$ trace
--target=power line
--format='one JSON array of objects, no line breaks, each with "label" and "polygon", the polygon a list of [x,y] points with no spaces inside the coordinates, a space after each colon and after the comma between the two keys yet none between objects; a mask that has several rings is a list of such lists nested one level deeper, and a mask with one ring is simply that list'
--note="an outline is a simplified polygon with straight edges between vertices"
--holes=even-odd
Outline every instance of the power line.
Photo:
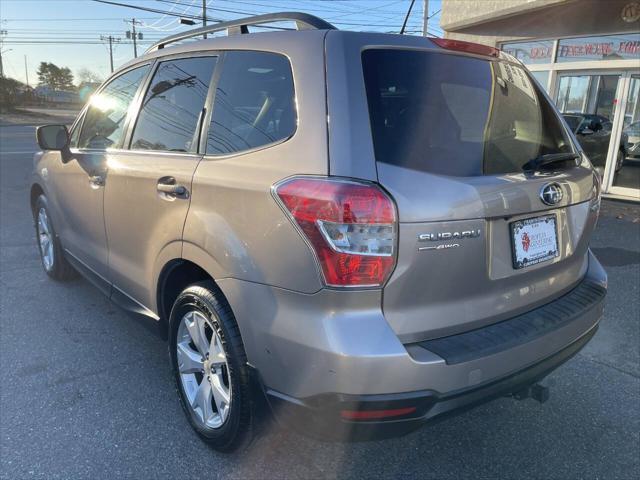
[{"label": "power line", "polygon": [[[337,25],[352,26],[379,27],[384,27],[391,28],[398,24],[392,20],[394,19],[389,17],[389,22],[385,23],[374,23],[365,20],[357,21],[341,21],[337,19],[352,15],[362,15],[372,10],[382,8],[389,5],[399,3],[398,1],[376,7],[372,7],[365,9],[359,9],[351,11],[339,11],[340,15],[336,17],[327,17],[326,19]],[[226,12],[252,16],[264,13],[264,11],[259,11],[235,10],[216,7],[207,7],[207,10]],[[271,5],[255,2],[239,1],[232,2],[254,6],[262,7],[268,10],[273,10],[273,5]],[[178,0],[156,0],[159,2],[170,4],[188,6]],[[388,14],[397,16],[404,15],[405,11],[399,11],[393,12],[389,11]],[[324,8],[324,11],[336,13],[335,9],[328,10]],[[309,10],[323,11],[314,7]],[[97,2],[102,0],[93,0]]]},{"label": "power line", "polygon": [[[184,14],[180,14],[173,12],[169,11],[134,5],[122,3],[117,2],[108,0],[90,0],[97,3],[101,3],[111,5],[118,6],[144,11],[161,14],[169,16],[190,18],[196,20],[202,20],[202,16],[198,15]],[[223,21],[220,19],[214,19],[214,21],[219,22]]]},{"label": "power line", "polygon": [[[36,18],[31,17],[27,18],[18,18],[4,19],[1,21],[6,22],[18,21],[23,22],[46,22],[53,21],[51,22],[88,21],[107,21],[122,20],[122,17],[114,17],[106,18],[108,17],[96,18],[62,18],[64,19],[56,18]],[[138,17],[141,19],[146,20],[150,20],[157,19],[163,17]]]}]

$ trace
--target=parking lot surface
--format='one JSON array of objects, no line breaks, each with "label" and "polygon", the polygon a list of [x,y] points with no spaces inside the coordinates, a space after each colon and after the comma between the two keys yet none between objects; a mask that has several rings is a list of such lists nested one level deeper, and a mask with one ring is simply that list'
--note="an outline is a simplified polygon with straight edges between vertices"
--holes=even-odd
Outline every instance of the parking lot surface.
[{"label": "parking lot surface", "polygon": [[83,279],[64,284],[48,280],[39,263],[28,202],[29,175],[36,146],[33,126],[0,126],[0,479],[44,478],[242,478],[494,478],[561,479],[578,478],[623,479],[640,478],[640,206],[606,202],[591,246],[609,273],[610,288],[601,328],[588,347],[543,382],[551,388],[551,399],[542,405],[530,400],[500,399],[398,439],[353,444],[321,442],[273,427],[240,454],[222,455],[206,447],[190,429],[175,394],[165,341],[160,340],[153,326],[126,314]]}]

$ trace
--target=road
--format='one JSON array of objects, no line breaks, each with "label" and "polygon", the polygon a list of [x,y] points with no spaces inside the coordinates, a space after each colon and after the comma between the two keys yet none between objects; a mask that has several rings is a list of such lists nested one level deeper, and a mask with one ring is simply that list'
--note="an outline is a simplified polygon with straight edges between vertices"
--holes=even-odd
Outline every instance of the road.
[{"label": "road", "polygon": [[39,264],[28,204],[28,181],[34,144],[33,126],[8,126],[0,129],[0,479],[44,478],[241,478],[435,478],[439,479],[488,478],[558,479],[581,478],[618,479],[640,478],[640,290],[640,223],[633,223],[640,215],[640,208],[607,203],[592,244],[610,274],[610,292],[602,325],[591,345],[544,381],[552,390],[547,404],[503,398],[399,439],[353,444],[320,442],[275,428],[262,435],[243,454],[223,455],[209,449],[191,431],[180,408],[172,380],[166,346],[149,324],[128,316],[83,279],[64,284],[48,281]]}]

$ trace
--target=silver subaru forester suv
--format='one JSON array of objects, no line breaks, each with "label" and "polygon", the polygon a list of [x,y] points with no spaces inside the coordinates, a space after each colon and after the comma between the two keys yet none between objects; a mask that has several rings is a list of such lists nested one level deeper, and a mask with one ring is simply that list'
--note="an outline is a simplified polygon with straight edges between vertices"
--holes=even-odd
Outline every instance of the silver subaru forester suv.
[{"label": "silver subaru forester suv", "polygon": [[[69,131],[61,125],[40,126],[36,135],[43,151],[35,155],[31,200],[42,264],[48,276],[64,281],[79,271],[125,309],[154,319],[167,340],[180,399],[190,424],[207,443],[229,452],[248,441],[264,412],[306,433],[330,438],[369,439],[404,434],[436,417],[503,395],[544,400],[549,392],[538,382],[592,339],[602,314],[608,278],[588,247],[600,206],[600,179],[544,91],[516,59],[493,48],[454,40],[340,31],[314,16],[285,12],[224,23],[169,37],[113,74],[88,102]],[[298,29],[255,32],[256,24],[295,21]],[[196,36],[225,30],[229,35],[194,41]]]}]

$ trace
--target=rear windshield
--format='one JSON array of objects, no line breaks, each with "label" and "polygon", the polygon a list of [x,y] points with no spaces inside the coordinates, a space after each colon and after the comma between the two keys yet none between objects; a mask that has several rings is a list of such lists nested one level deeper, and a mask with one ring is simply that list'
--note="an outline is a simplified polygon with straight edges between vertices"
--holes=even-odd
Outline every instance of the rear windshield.
[{"label": "rear windshield", "polygon": [[539,155],[571,151],[570,142],[552,108],[523,68],[506,62],[483,60],[460,55],[393,49],[371,49],[363,52],[362,58],[376,160],[407,168],[452,176],[470,176],[521,172],[524,164]]}]

